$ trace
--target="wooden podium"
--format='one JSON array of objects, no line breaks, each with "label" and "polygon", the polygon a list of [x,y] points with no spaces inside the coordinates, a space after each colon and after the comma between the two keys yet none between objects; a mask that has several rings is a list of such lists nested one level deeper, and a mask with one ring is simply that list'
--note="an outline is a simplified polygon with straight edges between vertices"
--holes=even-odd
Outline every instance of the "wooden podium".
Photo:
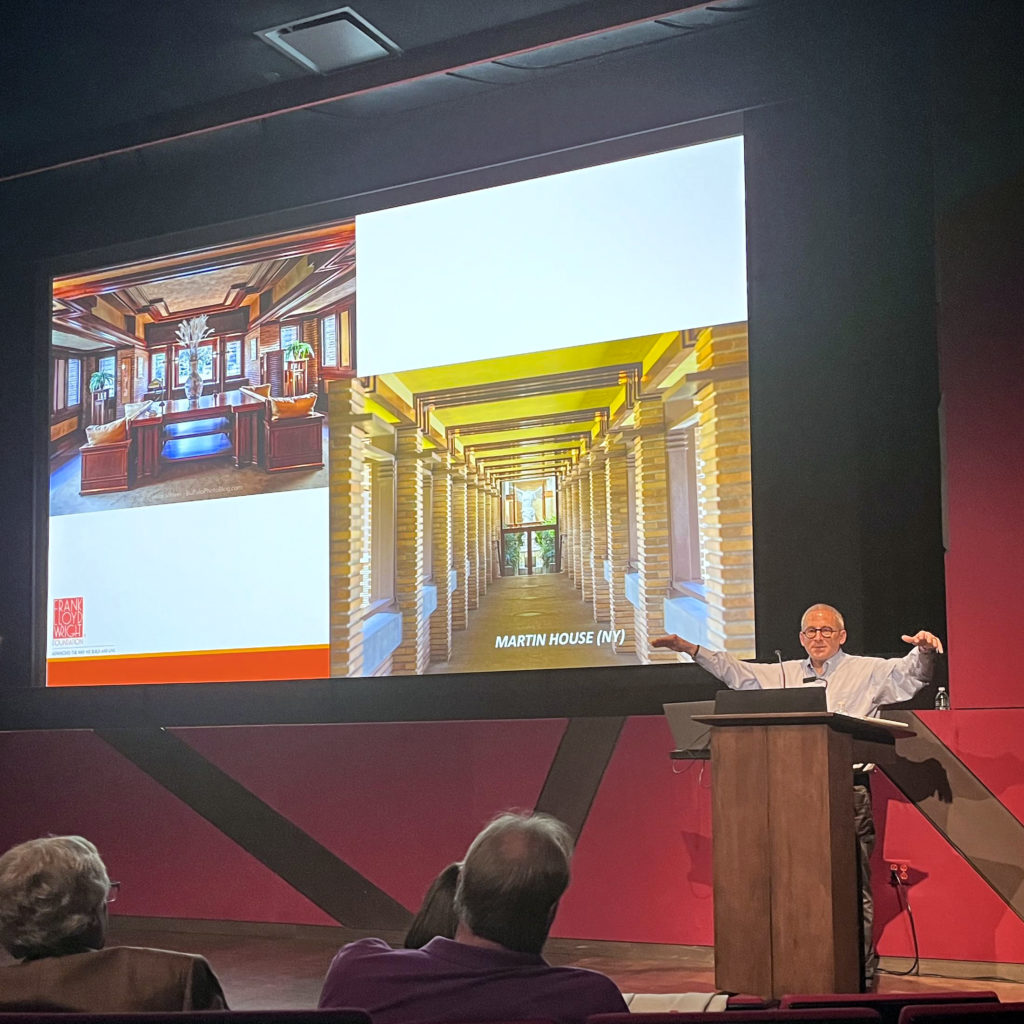
[{"label": "wooden podium", "polygon": [[895,736],[913,734],[901,723],[871,721],[825,712],[702,715],[693,719],[711,725],[715,981],[717,989],[773,997],[796,992],[856,993],[861,990],[861,967],[857,854],[853,817],[852,764],[887,761],[893,757]]}]

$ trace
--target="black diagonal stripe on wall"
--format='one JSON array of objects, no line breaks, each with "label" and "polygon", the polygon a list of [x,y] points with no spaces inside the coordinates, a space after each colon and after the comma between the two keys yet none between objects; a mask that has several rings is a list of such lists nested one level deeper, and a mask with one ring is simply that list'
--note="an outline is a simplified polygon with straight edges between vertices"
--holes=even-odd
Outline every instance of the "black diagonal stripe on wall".
[{"label": "black diagonal stripe on wall", "polygon": [[132,729],[128,730],[96,730],[97,735],[338,922],[352,928],[372,930],[383,929],[405,930],[412,917],[407,909],[169,731],[162,729]]},{"label": "black diagonal stripe on wall", "polygon": [[625,721],[623,717],[571,718],[568,723],[536,804],[535,810],[549,814],[563,821],[571,830],[574,840],[578,839]]},{"label": "black diagonal stripe on wall", "polygon": [[896,763],[882,766],[885,773],[893,782],[1015,913],[1024,920],[1024,863],[1020,860],[1024,846],[1024,826],[981,781],[914,712],[889,712],[886,716],[905,722],[912,727],[916,735],[898,740]]}]

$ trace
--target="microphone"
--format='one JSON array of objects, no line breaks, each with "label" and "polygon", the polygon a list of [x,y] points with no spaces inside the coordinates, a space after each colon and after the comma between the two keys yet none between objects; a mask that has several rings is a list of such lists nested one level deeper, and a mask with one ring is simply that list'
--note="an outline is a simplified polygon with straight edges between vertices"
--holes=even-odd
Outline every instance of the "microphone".
[{"label": "microphone", "polygon": [[782,688],[786,688],[786,682],[781,650],[777,649],[774,652],[778,660],[780,669],[780,676]]}]

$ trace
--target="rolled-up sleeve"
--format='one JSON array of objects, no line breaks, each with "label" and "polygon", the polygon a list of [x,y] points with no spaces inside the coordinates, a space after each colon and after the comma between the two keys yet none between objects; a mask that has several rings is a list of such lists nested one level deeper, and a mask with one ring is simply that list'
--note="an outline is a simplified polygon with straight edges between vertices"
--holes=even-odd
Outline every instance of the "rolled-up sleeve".
[{"label": "rolled-up sleeve", "polygon": [[935,659],[934,653],[915,646],[904,658],[890,659],[882,662],[883,669],[881,682],[875,700],[877,705],[898,703],[909,699],[931,681]]}]

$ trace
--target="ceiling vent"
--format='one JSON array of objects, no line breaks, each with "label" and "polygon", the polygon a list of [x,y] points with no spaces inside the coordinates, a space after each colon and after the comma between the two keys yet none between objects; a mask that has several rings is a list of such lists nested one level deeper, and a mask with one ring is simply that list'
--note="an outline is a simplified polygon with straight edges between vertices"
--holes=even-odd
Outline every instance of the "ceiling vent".
[{"label": "ceiling vent", "polygon": [[325,74],[402,52],[398,46],[349,7],[345,7],[256,32],[257,36],[309,71]]}]

